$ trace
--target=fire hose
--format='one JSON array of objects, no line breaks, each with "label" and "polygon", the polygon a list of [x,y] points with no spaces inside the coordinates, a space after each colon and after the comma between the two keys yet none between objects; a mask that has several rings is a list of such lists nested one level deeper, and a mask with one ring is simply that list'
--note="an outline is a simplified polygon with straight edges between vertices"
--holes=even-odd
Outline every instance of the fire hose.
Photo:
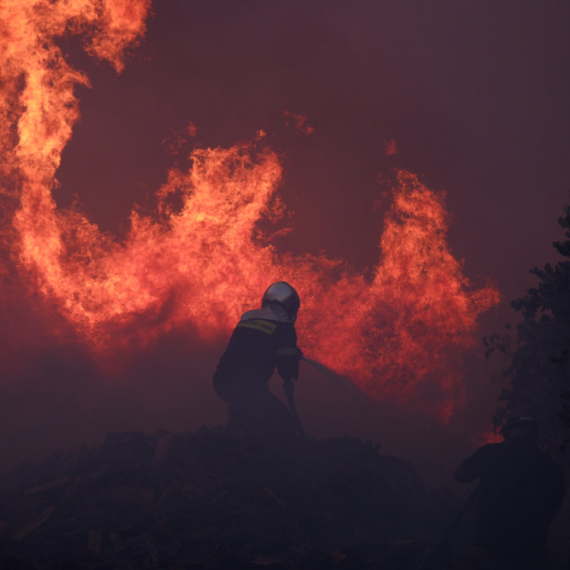
[{"label": "fire hose", "polygon": [[315,369],[333,381],[335,385],[347,393],[350,398],[359,403],[368,406],[370,402],[367,396],[348,378],[337,373],[323,364],[317,361],[304,356],[301,358]]},{"label": "fire hose", "polygon": [[[364,394],[354,384],[338,374],[323,364],[304,355],[301,359],[306,362],[319,372],[332,380],[339,387],[343,390],[354,400],[363,405],[369,406],[370,403]],[[303,439],[309,439],[302,426],[296,407],[294,399],[294,384],[292,378],[287,378],[284,382],[283,387],[288,403],[291,414],[293,417],[297,430]]]},{"label": "fire hose", "polygon": [[288,401],[289,409],[295,423],[295,426],[299,434],[304,440],[308,440],[308,437],[301,424],[296,407],[294,399],[294,384],[292,379],[289,377],[284,380],[283,387],[286,396]]},{"label": "fire hose", "polygon": [[[304,439],[308,441],[308,437],[302,426],[296,407],[294,396],[294,383],[291,377],[284,378],[283,389],[287,399],[289,408],[295,424],[295,426],[300,436]],[[336,379],[336,374],[321,363],[303,356],[302,356],[301,360],[303,360],[312,366],[318,371],[330,378]]]}]

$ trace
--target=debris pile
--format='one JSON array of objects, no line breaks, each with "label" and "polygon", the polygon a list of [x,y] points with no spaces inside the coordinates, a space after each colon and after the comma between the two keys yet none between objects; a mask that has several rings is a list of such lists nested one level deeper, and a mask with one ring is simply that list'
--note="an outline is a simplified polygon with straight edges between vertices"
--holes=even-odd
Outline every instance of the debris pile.
[{"label": "debris pile", "polygon": [[413,569],[421,560],[422,552],[416,541],[419,521],[425,498],[423,485],[411,463],[382,454],[371,443],[348,437],[317,441],[302,441],[279,444],[202,427],[194,434],[176,434],[160,431],[152,435],[135,432],[110,434],[102,446],[91,448],[80,446],[66,454],[58,451],[37,465],[23,464],[2,479],[0,490],[0,560],[4,568],[55,569],[216,569],[275,568],[308,570],[330,568],[342,570],[355,568]]}]

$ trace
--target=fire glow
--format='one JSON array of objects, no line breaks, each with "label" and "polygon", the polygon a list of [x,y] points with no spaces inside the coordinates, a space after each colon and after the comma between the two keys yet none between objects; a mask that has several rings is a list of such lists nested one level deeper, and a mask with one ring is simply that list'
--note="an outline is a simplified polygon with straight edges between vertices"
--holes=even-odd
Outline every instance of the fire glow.
[{"label": "fire glow", "polygon": [[[144,35],[150,0],[70,0],[64,3],[33,0],[4,0],[0,6],[0,50],[2,90],[1,124],[3,193],[16,199],[11,219],[14,236],[2,248],[10,248],[29,294],[37,293],[60,312],[102,364],[121,345],[125,351],[141,350],[167,331],[194,324],[205,341],[226,338],[244,310],[258,306],[261,294],[271,281],[286,280],[294,285],[303,300],[297,328],[303,351],[339,373],[346,374],[372,397],[418,403],[431,388],[438,396],[428,404],[441,418],[448,418],[462,401],[461,358],[473,345],[478,315],[498,302],[498,293],[490,286],[473,290],[446,243],[447,217],[442,196],[430,191],[412,174],[401,171],[381,237],[379,260],[370,277],[358,273],[347,263],[322,256],[282,254],[260,237],[259,220],[279,218],[285,207],[276,193],[283,173],[278,156],[261,139],[229,148],[194,149],[190,170],[172,169],[157,196],[157,211],[149,215],[134,209],[127,236],[120,242],[104,234],[79,211],[58,209],[52,197],[61,155],[79,115],[74,86],[90,84],[87,76],[69,66],[55,40],[68,33],[81,33],[88,53],[122,70],[124,51]],[[174,209],[171,196],[179,196],[182,206]]]}]

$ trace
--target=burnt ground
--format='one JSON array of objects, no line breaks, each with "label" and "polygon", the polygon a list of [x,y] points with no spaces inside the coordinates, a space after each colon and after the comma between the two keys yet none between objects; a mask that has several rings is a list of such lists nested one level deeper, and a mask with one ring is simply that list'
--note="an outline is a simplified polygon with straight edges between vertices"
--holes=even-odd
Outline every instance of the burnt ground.
[{"label": "burnt ground", "polygon": [[183,570],[218,569],[378,569],[417,569],[461,506],[461,501],[450,495],[427,493],[412,463],[382,453],[374,444],[350,437],[280,444],[203,427],[195,433],[173,434],[162,430],[152,435],[135,432],[109,434],[103,445],[91,448],[82,445],[66,453],[59,451],[37,464],[23,464],[4,476],[0,488],[0,563],[4,569],[88,569],[131,570],[152,569]]}]

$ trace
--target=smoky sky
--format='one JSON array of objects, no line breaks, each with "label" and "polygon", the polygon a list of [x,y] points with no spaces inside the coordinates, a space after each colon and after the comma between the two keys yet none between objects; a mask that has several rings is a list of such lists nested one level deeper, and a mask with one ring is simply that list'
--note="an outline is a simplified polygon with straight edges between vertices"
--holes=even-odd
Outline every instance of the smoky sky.
[{"label": "smoky sky", "polygon": [[[484,318],[481,336],[517,319],[508,303],[535,283],[528,270],[558,258],[551,242],[564,237],[556,221],[570,199],[569,131],[570,7],[559,0],[426,0],[254,0],[155,0],[145,39],[132,51],[120,76],[108,64],[93,61],[81,50],[81,38],[62,38],[59,42],[71,64],[87,73],[92,88],[77,87],[81,117],[63,154],[54,197],[61,208],[76,202],[92,221],[121,239],[134,205],[149,208],[170,167],[185,164],[191,148],[226,147],[265,131],[267,144],[279,153],[285,171],[280,193],[290,213],[282,222],[295,230],[273,241],[280,252],[319,254],[345,259],[361,272],[377,264],[383,216],[390,204],[389,190],[398,169],[410,170],[432,189],[445,192],[450,218],[449,243],[456,258],[463,259],[465,273],[477,286],[489,279],[502,293],[502,305]],[[48,449],[58,438],[64,446],[108,431],[195,428],[202,422],[212,424],[223,419],[223,407],[215,398],[208,382],[222,347],[203,347],[192,334],[182,331],[162,339],[151,354],[128,366],[119,382],[101,376],[87,356],[65,347],[18,357],[27,364],[13,373],[3,408],[14,410],[4,421],[17,437],[2,436],[6,445]],[[387,410],[369,412],[384,419],[379,431],[335,388],[325,400],[319,396],[329,389],[317,374],[303,369],[308,382],[299,388],[299,408],[311,434],[326,435],[328,427],[383,439],[393,452],[397,447],[388,437],[392,417]],[[496,406],[496,367],[474,355],[467,377],[469,402],[478,402],[467,415],[483,414],[485,422]],[[448,467],[461,455],[441,425],[425,422],[421,433],[441,442],[437,450],[424,448],[424,455],[447,457]],[[284,111],[305,116],[314,132],[304,136],[288,126]],[[197,132],[173,155],[167,148],[192,122]],[[403,442],[417,440],[416,421],[399,419]],[[387,156],[386,145],[393,140],[398,152]],[[200,413],[183,403],[199,399]],[[416,449],[401,453],[413,460]]]},{"label": "smoky sky", "polygon": [[[292,213],[293,233],[275,244],[282,250],[325,254],[348,260],[360,270],[375,264],[383,212],[390,202],[383,195],[399,167],[415,173],[432,189],[445,191],[451,216],[450,243],[455,255],[465,260],[465,271],[472,280],[492,279],[507,301],[522,294],[533,283],[528,269],[557,258],[551,242],[563,236],[556,222],[569,198],[570,163],[567,154],[570,119],[568,96],[570,40],[567,32],[570,10],[562,1],[416,1],[214,1],[162,0],[155,4],[144,43],[133,51],[125,71],[118,77],[108,65],[94,63],[71,48],[70,59],[89,74],[93,89],[78,89],[82,117],[64,154],[58,178],[62,185],[55,197],[65,206],[76,196],[87,214],[102,227],[120,233],[134,204],[145,204],[164,180],[173,161],[162,141],[185,129],[190,120],[197,128],[194,147],[229,146],[264,129],[270,145],[281,153],[286,175],[280,193]],[[286,128],[283,110],[306,116],[315,133],[300,137]],[[393,139],[398,153],[387,157],[383,146]]]}]

